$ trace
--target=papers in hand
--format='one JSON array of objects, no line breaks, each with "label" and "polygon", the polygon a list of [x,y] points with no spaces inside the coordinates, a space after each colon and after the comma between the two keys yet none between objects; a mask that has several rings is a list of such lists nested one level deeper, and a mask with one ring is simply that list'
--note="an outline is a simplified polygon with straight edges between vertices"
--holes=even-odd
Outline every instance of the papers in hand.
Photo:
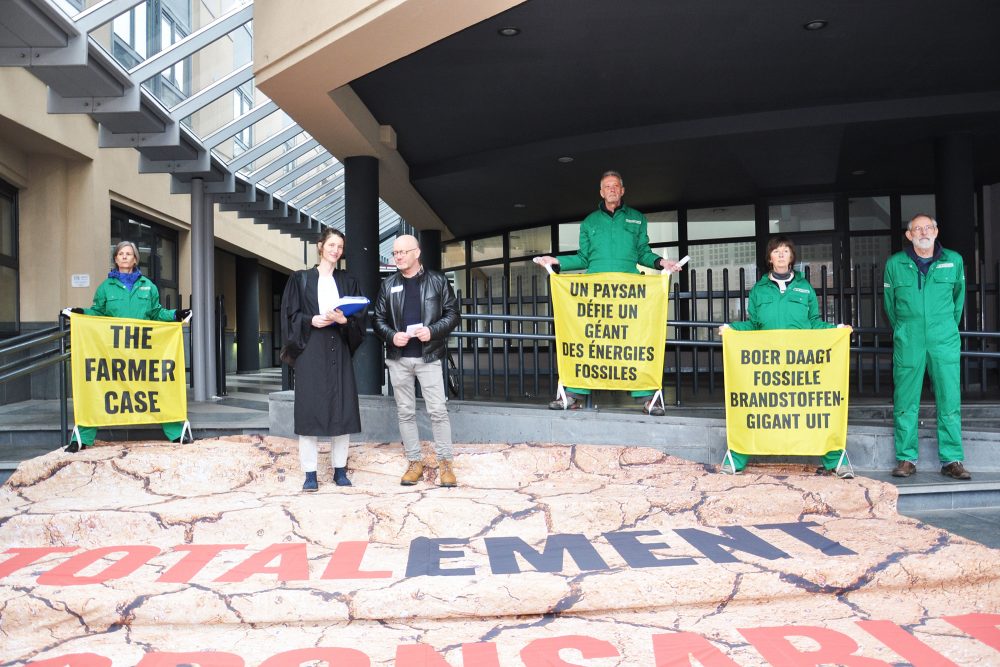
[{"label": "papers in hand", "polygon": [[417,324],[412,324],[406,327],[405,333],[411,337],[416,335],[416,331],[424,326],[423,323],[415,323]]},{"label": "papers in hand", "polygon": [[369,305],[369,299],[363,296],[346,296],[338,299],[333,303],[330,310],[340,309],[344,316],[350,316]]}]

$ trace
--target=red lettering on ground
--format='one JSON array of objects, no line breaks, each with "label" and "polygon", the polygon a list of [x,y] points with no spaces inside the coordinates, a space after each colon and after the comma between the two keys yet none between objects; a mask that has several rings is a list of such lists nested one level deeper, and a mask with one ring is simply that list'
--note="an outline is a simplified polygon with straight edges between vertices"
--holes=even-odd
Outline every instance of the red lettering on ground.
[{"label": "red lettering on ground", "polygon": [[188,544],[175,547],[177,551],[189,551],[180,561],[163,573],[156,581],[168,583],[187,583],[199,572],[216,556],[221,552],[225,550],[246,548],[244,544],[212,545],[214,544],[202,545]]},{"label": "red lettering on ground", "polygon": [[0,563],[0,578],[6,577],[14,572],[35,562],[43,557],[52,553],[62,553],[75,551],[78,547],[18,547],[7,549],[3,554],[16,554],[12,557]]},{"label": "red lettering on ground", "polygon": [[580,651],[582,657],[588,659],[620,656],[618,650],[609,642],[591,637],[580,635],[569,635],[565,636],[532,640],[519,654],[525,667],[574,667],[572,663],[565,662],[559,656],[559,650],[564,649],[575,649]]},{"label": "red lettering on ground", "polygon": [[981,642],[1000,652],[1000,614],[973,613],[959,616],[944,616],[944,620]]},{"label": "red lettering on ground", "polygon": [[[89,550],[75,556],[38,577],[37,583],[41,585],[66,586],[100,583],[127,576],[160,553],[159,547],[144,545],[126,545],[124,546],[112,546]],[[123,557],[96,574],[85,576],[77,576],[77,572],[114,553],[125,553]]]},{"label": "red lettering on ground", "polygon": [[729,658],[706,638],[693,632],[678,632],[666,634],[653,634],[654,667],[691,667],[691,658],[695,659],[704,667],[740,667],[738,663]]},{"label": "red lettering on ground", "polygon": [[[430,646],[425,644],[410,644],[397,646],[394,667],[451,667],[451,665]],[[462,664],[467,666],[484,667],[501,667],[496,646],[493,642],[481,642],[483,643],[461,644]]]},{"label": "red lettering on ground", "polygon": [[321,579],[356,579],[379,578],[389,578],[393,575],[391,571],[361,571],[360,566],[369,543],[364,541],[347,541],[339,544],[334,551]]},{"label": "red lettering on ground", "polygon": [[956,664],[932,649],[903,628],[890,621],[870,620],[872,621],[858,621],[857,625],[880,641],[910,663],[914,667],[958,667]]},{"label": "red lettering on ground", "polygon": [[145,654],[136,667],[176,667],[194,665],[201,667],[243,667],[245,663],[240,656],[226,652],[203,651],[205,652],[152,652]]},{"label": "red lettering on ground", "polygon": [[271,657],[261,663],[260,667],[298,667],[305,663],[315,661],[324,661],[331,667],[370,667],[370,660],[367,655],[354,649],[327,647],[318,647],[286,651]]},{"label": "red lettering on ground", "polygon": [[[253,555],[214,580],[220,582],[241,582],[254,574],[275,574],[280,581],[303,580],[309,580],[307,549],[305,543],[281,543],[271,545],[260,552]],[[278,565],[272,566],[268,564],[275,559],[279,559]]]},{"label": "red lettering on ground", "polygon": [[[740,633],[749,641],[773,667],[803,667],[833,664],[849,667],[893,667],[888,663],[877,659],[852,655],[859,647],[853,639],[842,633],[825,628],[812,626],[778,626],[780,627],[739,629]],[[819,645],[819,649],[809,650],[800,650],[789,641],[788,637],[806,637]]]},{"label": "red lettering on ground", "polygon": [[76,654],[69,654],[55,658],[46,659],[27,663],[25,667],[111,667],[112,663],[111,659],[97,654],[89,653],[78,653]]}]

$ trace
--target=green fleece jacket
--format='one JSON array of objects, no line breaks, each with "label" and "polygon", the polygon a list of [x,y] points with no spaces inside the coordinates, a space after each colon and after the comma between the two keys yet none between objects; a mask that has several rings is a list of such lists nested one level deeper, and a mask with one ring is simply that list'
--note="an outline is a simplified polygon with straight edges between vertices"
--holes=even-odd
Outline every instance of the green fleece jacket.
[{"label": "green fleece jacket", "polygon": [[804,329],[820,329],[833,328],[837,325],[823,321],[820,316],[817,297],[813,288],[801,273],[796,272],[783,294],[775,282],[771,280],[769,274],[765,274],[751,289],[747,308],[749,320],[729,323],[732,329],[739,330]]},{"label": "green fleece jacket", "polygon": [[620,272],[634,274],[639,273],[636,264],[651,268],[657,268],[656,261],[661,258],[651,250],[648,237],[648,224],[646,218],[636,210],[623,205],[610,215],[603,207],[587,216],[580,227],[579,249],[576,254],[559,257],[560,269],[568,271],[584,269],[588,273]]},{"label": "green fleece jacket", "polygon": [[88,315],[162,321],[175,321],[175,310],[162,308],[159,299],[158,290],[154,283],[145,276],[140,276],[130,292],[118,278],[108,278],[99,285],[95,293],[93,305],[83,311]]}]

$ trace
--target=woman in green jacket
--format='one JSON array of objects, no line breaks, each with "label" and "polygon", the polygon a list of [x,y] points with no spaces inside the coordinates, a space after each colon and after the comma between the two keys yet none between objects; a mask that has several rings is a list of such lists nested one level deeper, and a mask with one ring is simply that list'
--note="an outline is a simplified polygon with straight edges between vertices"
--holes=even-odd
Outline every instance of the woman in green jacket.
[{"label": "woman in green jacket", "polygon": [[[766,250],[770,269],[751,289],[747,309],[749,320],[720,325],[719,330],[720,335],[730,328],[738,331],[786,329],[822,329],[846,326],[828,323],[821,318],[816,292],[803,275],[792,270],[796,259],[794,242],[786,236],[776,236],[769,240]],[[837,475],[844,479],[855,477],[849,466],[839,467],[844,449],[829,452],[822,457],[824,463],[815,472],[824,475]],[[729,450],[733,465],[728,461],[724,462],[721,471],[726,474],[739,474],[746,466],[749,456]]]},{"label": "woman in green jacket", "polygon": [[[138,268],[138,247],[130,241],[122,241],[116,245],[112,257],[116,267],[109,272],[107,279],[100,284],[95,293],[93,304],[90,308],[69,308],[73,313],[97,316],[152,320],[157,321],[182,321],[192,313],[189,309],[166,309],[161,306],[157,287]],[[98,428],[78,425],[65,451],[76,452],[93,444]],[[172,442],[181,442],[184,422],[170,422],[161,424],[164,434]]]}]

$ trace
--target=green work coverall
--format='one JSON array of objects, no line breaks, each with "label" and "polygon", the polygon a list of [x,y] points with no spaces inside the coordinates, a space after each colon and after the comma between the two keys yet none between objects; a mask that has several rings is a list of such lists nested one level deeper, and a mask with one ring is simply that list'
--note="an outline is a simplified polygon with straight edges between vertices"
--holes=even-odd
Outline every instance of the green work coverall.
[{"label": "green work coverall", "polygon": [[[100,284],[95,293],[93,304],[90,308],[84,309],[85,314],[94,316],[113,317],[159,321],[175,321],[177,311],[163,308],[160,304],[158,290],[154,283],[145,276],[140,276],[130,291],[119,279],[109,277]],[[166,439],[173,441],[181,437],[183,428],[183,422],[170,422],[161,424]],[[79,441],[84,446],[92,446],[97,432],[97,427],[78,425]],[[76,440],[75,433],[72,440]]]},{"label": "green work coverall", "polygon": [[[625,205],[620,206],[610,215],[602,202],[601,207],[587,216],[581,225],[579,237],[579,249],[576,254],[559,257],[560,270],[574,271],[583,269],[588,274],[615,272],[634,274],[640,273],[635,265],[656,269],[660,256],[651,250],[648,237],[648,223],[643,214]],[[639,390],[630,392],[633,397],[639,398],[653,395],[655,391]],[[567,388],[568,392],[581,395],[589,395],[590,389]]]},{"label": "green work coverall", "polygon": [[[821,319],[816,292],[802,274],[795,272],[785,291],[781,292],[779,286],[766,274],[751,288],[747,309],[749,320],[729,323],[730,328],[742,331],[784,329],[828,329],[836,326]],[[824,467],[829,470],[836,469],[840,461],[843,449],[829,452],[822,457]],[[730,451],[736,471],[744,470],[750,455]]]},{"label": "green work coverall", "polygon": [[966,290],[963,258],[959,255],[938,245],[925,276],[919,269],[912,249],[894,254],[886,263],[884,274],[884,300],[885,310],[893,330],[893,360],[895,447],[897,460],[916,462],[918,458],[918,414],[925,370],[929,371],[936,403],[939,458],[943,464],[964,460],[961,438],[960,353],[959,328]]}]

